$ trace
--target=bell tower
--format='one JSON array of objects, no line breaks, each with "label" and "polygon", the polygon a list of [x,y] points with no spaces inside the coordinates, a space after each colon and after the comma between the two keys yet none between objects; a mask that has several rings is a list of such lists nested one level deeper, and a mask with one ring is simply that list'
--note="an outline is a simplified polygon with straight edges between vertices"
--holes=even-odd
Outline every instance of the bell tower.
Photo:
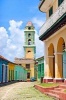
[{"label": "bell tower", "polygon": [[26,26],[24,30],[25,40],[24,47],[23,45],[24,49],[24,52],[25,58],[35,59],[36,50],[35,41],[35,29],[32,23],[32,22],[29,21]]}]

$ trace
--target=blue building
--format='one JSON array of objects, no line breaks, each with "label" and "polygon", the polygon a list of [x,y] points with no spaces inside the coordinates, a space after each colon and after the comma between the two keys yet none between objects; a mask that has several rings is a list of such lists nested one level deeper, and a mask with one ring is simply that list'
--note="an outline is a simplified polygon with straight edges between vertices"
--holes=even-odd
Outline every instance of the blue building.
[{"label": "blue building", "polygon": [[8,63],[9,61],[7,59],[0,55],[0,83],[8,82]]}]

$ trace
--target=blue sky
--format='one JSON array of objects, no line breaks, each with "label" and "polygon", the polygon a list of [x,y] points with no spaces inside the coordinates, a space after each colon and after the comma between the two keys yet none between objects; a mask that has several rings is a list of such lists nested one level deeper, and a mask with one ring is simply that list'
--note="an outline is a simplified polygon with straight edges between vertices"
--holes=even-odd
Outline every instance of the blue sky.
[{"label": "blue sky", "polygon": [[[22,35],[23,37],[22,37],[23,38],[24,36],[23,36],[24,34],[21,34],[21,31],[23,33],[24,26],[25,27],[26,23],[29,21],[32,21],[35,27],[36,30],[36,34],[38,34],[39,29],[45,21],[45,14],[39,11],[38,7],[40,0],[0,0],[0,41],[1,41],[1,44],[0,44],[0,54],[6,57],[6,58],[8,58],[8,59],[13,60],[15,56],[17,56],[17,57],[22,57],[22,55],[21,54],[18,54],[18,56],[16,55],[13,56],[14,51],[13,50],[11,51],[11,49],[13,49],[16,50],[16,47],[15,46],[16,46],[16,43],[15,42],[12,42],[13,40],[12,40],[13,38],[12,37],[14,37],[14,41],[16,38],[18,34],[17,33],[20,33],[19,35],[19,38],[20,38],[20,35]],[[42,55],[37,54],[37,57],[42,56]],[[38,37],[38,35],[36,35],[36,39]],[[20,41],[20,43],[24,41]],[[17,45],[18,46],[20,47],[19,44]],[[5,39],[5,37],[7,38]],[[2,40],[4,38],[4,40]],[[12,47],[10,45],[12,45]],[[10,46],[10,48],[8,46]],[[7,53],[9,54],[7,55]],[[39,45],[36,43],[36,44]],[[38,46],[37,46],[38,49]],[[13,35],[15,35],[13,36]],[[39,41],[39,39],[38,40]],[[6,43],[5,42],[6,41]],[[10,49],[10,48],[12,48]],[[7,51],[9,51],[7,52]],[[17,31],[16,30],[17,30]],[[24,39],[23,39],[24,40]],[[23,43],[22,43],[23,44]],[[41,44],[41,43],[40,43]],[[43,48],[43,47],[42,47]],[[14,48],[15,48],[15,49]],[[4,50],[4,51],[3,51]],[[3,52],[2,51],[3,51]],[[18,51],[17,51],[18,52]],[[22,53],[23,54],[23,53]],[[13,59],[12,59],[13,58]]]}]

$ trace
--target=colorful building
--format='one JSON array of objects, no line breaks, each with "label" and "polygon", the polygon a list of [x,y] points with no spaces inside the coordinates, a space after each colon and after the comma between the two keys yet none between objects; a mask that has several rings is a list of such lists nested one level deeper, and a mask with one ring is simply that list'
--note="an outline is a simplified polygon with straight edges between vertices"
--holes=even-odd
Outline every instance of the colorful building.
[{"label": "colorful building", "polygon": [[9,76],[8,77],[8,81],[14,81],[14,71],[15,63],[11,62],[9,62],[8,65],[8,70]]},{"label": "colorful building", "polygon": [[37,79],[37,80],[42,82],[43,81],[44,73],[44,56],[41,57],[36,59],[35,70],[35,76]]},{"label": "colorful building", "polygon": [[30,81],[31,78],[34,78],[34,63],[35,63],[34,59],[28,59],[24,58],[26,59],[22,58],[15,58],[15,62],[20,65],[24,67],[27,71],[27,81]]},{"label": "colorful building", "polygon": [[44,82],[58,82],[65,81],[66,77],[66,73],[65,75],[66,71],[66,0],[49,0],[49,3],[48,0],[41,0],[40,4],[39,5],[39,10],[45,13],[46,13],[46,20],[45,25],[44,23],[40,29],[39,34],[39,39],[44,42],[45,46],[44,65],[45,65],[44,74],[45,72],[44,78]]},{"label": "colorful building", "polygon": [[0,83],[8,82],[8,63],[9,61],[7,59],[0,55]]},{"label": "colorful building", "polygon": [[35,39],[35,29],[32,23],[33,22],[28,22],[24,30],[25,42],[23,48],[24,46],[24,58],[15,58],[15,63],[20,64],[25,68],[27,69],[27,81],[30,81],[31,78],[34,78],[34,71],[35,59],[34,61],[36,52]]},{"label": "colorful building", "polygon": [[27,71],[20,65],[15,65],[14,72],[14,80],[21,81],[27,81]]}]

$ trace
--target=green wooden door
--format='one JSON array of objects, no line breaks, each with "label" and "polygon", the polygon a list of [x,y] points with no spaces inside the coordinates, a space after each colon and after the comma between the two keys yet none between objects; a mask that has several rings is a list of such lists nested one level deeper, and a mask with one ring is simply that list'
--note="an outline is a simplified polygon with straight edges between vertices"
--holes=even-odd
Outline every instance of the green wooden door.
[{"label": "green wooden door", "polygon": [[38,78],[41,78],[41,64],[39,64],[38,67]]},{"label": "green wooden door", "polygon": [[15,80],[17,80],[17,71],[15,71]]},{"label": "green wooden door", "polygon": [[41,77],[44,77],[44,63],[42,63],[41,66]]}]

